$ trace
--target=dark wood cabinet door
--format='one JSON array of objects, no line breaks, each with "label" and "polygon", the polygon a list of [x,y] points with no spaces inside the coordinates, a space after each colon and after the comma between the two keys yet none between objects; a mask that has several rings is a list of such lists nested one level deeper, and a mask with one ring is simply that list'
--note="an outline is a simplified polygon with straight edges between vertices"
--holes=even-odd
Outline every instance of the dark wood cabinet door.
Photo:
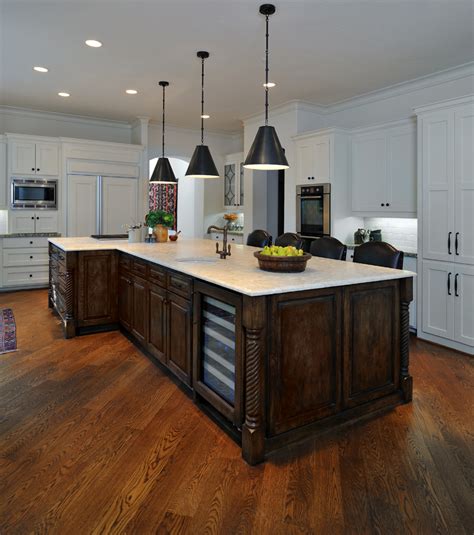
[{"label": "dark wood cabinet door", "polygon": [[346,289],[344,295],[344,333],[343,394],[345,407],[352,407],[386,395],[398,388],[400,361],[400,313],[398,280],[354,286]]},{"label": "dark wood cabinet door", "polygon": [[189,385],[191,384],[191,335],[192,321],[191,310],[192,306],[190,301],[168,291],[168,317],[167,364],[170,370],[174,373],[184,382]]},{"label": "dark wood cabinet door", "polygon": [[132,285],[133,289],[132,296],[132,326],[131,333],[142,345],[146,344],[147,337],[148,317],[148,295],[147,282],[139,277],[132,275]]},{"label": "dark wood cabinet door", "polygon": [[118,296],[117,292],[118,260],[117,254],[113,251],[88,251],[79,253],[78,262],[78,325],[82,327],[111,324],[117,322],[118,316]]},{"label": "dark wood cabinet door", "polygon": [[340,375],[341,357],[341,290],[332,288],[308,293],[303,297],[293,294],[284,294],[273,297],[271,301],[271,326],[268,392],[270,405],[269,435],[276,435],[333,414],[339,410],[341,402],[341,379]]},{"label": "dark wood cabinet door", "polygon": [[166,363],[167,321],[167,302],[166,298],[167,292],[162,287],[150,283],[148,291],[148,348],[151,353],[163,363]]},{"label": "dark wood cabinet door", "polygon": [[132,281],[130,275],[125,273],[120,273],[119,278],[118,290],[119,294],[119,319],[120,323],[126,330],[130,331],[132,323],[132,312],[133,290]]}]

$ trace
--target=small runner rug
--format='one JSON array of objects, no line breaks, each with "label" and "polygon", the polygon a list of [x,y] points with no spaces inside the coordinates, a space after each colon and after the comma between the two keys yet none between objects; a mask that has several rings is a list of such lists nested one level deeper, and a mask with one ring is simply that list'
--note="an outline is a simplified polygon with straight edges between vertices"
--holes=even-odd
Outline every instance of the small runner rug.
[{"label": "small runner rug", "polygon": [[17,350],[16,329],[16,325],[13,312],[11,308],[0,309],[0,354]]}]

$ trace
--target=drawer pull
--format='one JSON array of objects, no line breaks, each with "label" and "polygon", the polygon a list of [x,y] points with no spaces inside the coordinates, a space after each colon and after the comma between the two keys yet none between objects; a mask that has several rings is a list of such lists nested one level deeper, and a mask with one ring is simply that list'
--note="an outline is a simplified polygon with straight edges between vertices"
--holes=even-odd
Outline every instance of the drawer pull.
[{"label": "drawer pull", "polygon": [[33,259],[33,257],[34,256],[30,255],[30,259]]},{"label": "drawer pull", "polygon": [[30,243],[31,246],[33,243],[33,241],[28,242]]},{"label": "drawer pull", "polygon": [[29,277],[32,278],[34,276],[31,274],[29,274]]}]

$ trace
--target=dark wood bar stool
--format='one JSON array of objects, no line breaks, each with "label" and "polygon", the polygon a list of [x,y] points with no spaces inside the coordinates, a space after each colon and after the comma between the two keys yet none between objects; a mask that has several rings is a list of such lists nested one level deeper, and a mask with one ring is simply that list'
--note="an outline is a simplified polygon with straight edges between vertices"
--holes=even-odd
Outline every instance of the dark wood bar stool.
[{"label": "dark wood bar stool", "polygon": [[248,235],[247,240],[247,245],[257,247],[263,247],[271,245],[272,241],[272,236],[265,230],[258,229],[253,231]]},{"label": "dark wood bar stool", "polygon": [[322,237],[315,240],[311,243],[310,249],[310,253],[314,256],[345,261],[347,253],[347,246],[335,238],[331,237]]},{"label": "dark wood bar stool", "polygon": [[293,246],[300,250],[303,246],[303,240],[301,236],[296,233],[288,233],[281,234],[275,241],[275,245],[283,247],[289,246]]},{"label": "dark wood bar stool", "polygon": [[390,268],[399,269],[403,268],[404,253],[398,250],[391,245],[385,242],[367,242],[354,248],[354,262]]}]

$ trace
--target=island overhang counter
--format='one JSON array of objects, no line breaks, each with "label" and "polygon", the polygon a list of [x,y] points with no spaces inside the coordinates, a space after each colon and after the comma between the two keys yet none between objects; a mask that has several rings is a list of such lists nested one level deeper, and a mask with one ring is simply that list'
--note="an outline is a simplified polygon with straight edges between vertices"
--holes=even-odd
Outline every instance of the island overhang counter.
[{"label": "island overhang counter", "polygon": [[409,374],[409,304],[412,299],[412,272],[312,257],[305,272],[290,274],[270,273],[259,270],[252,247],[233,245],[232,256],[222,261],[216,254],[211,240],[182,240],[158,244],[130,244],[125,241],[101,241],[90,238],[50,238],[49,306],[61,317],[66,337],[102,330],[119,328],[135,341],[143,350],[173,373],[193,395],[196,402],[210,410],[241,444],[244,459],[251,464],[259,463],[272,451],[317,432],[382,409],[410,401],[412,396],[412,380]]}]

